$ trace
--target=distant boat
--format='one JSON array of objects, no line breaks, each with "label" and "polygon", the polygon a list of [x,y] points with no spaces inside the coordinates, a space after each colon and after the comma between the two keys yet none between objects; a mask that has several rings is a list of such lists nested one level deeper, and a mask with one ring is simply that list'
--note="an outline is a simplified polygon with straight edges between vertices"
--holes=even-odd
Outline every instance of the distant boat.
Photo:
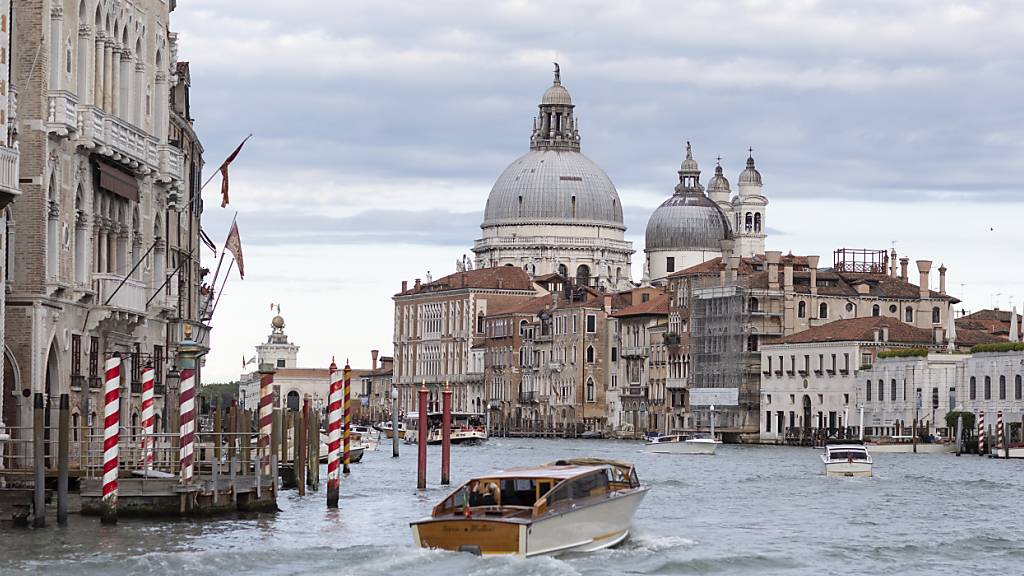
[{"label": "distant boat", "polygon": [[590,430],[582,432],[579,436],[579,438],[584,439],[602,439],[604,436],[602,432],[595,430]]},{"label": "distant boat", "polygon": [[433,508],[430,517],[411,523],[415,544],[420,547],[469,552],[479,555],[514,555],[520,557],[557,554],[570,551],[587,552],[615,546],[629,535],[633,516],[649,487],[640,484],[632,464],[599,459],[560,460],[538,467],[511,469],[473,478],[458,488]]},{"label": "distant boat", "polygon": [[[392,422],[380,422],[372,427],[385,434],[387,438],[392,438]],[[398,425],[399,433],[399,438],[405,438],[406,430],[404,422],[400,421]]]},{"label": "distant boat", "polygon": [[826,476],[833,477],[871,477],[873,473],[872,469],[873,461],[865,445],[851,441],[826,445],[825,450],[821,455],[822,462],[824,463]]},{"label": "distant boat", "polygon": [[710,437],[699,437],[683,434],[673,434],[652,438],[645,446],[645,451],[650,453],[714,455],[717,446],[722,442]]},{"label": "distant boat", "polygon": [[[484,415],[476,413],[452,412],[451,420],[450,440],[452,444],[477,444],[487,440],[488,434],[484,425]],[[432,412],[427,414],[427,444],[442,444],[442,425],[443,415],[439,412]],[[418,443],[419,412],[408,412],[404,423],[405,431],[404,438],[407,443]]]},{"label": "distant boat", "polygon": [[[874,440],[865,444],[867,445],[873,453],[914,453],[914,447],[913,437],[907,435],[874,438]],[[915,445],[917,453],[950,453],[955,451],[955,444],[951,443],[931,442],[919,442]]]}]

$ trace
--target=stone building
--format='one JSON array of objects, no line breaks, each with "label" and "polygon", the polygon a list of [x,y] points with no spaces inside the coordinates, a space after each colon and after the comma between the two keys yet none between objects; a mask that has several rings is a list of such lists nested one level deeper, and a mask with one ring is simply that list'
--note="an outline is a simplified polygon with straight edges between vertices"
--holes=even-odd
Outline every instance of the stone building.
[{"label": "stone building", "polygon": [[[14,421],[14,415],[8,416],[5,399],[14,388],[9,391],[4,381],[13,382],[15,377],[13,363],[5,346],[5,297],[13,255],[8,249],[14,234],[14,227],[7,224],[13,219],[8,205],[19,196],[19,151],[14,132],[16,101],[14,89],[11,83],[10,64],[7,51],[11,45],[10,36],[12,22],[8,21],[12,13],[10,0],[0,0],[0,278],[5,293],[0,295],[0,358],[2,362],[0,373],[0,451],[4,450],[2,442],[7,435],[5,423]],[[15,411],[13,400],[8,400],[7,404]]]},{"label": "stone building", "polygon": [[176,138],[168,138],[172,129],[171,88],[187,100],[187,86],[179,86],[175,34],[169,30],[169,16],[174,4],[159,0],[67,0],[60,2],[16,3],[12,61],[12,85],[17,85],[18,109],[12,125],[20,148],[21,197],[7,211],[8,260],[5,371],[5,417],[15,427],[29,422],[29,394],[44,392],[53,421],[59,393],[71,393],[71,419],[77,436],[80,427],[99,432],[103,358],[117,352],[124,358],[122,415],[124,427],[138,425],[142,367],[155,367],[158,431],[175,412],[164,407],[165,386],[174,386],[174,345],[187,332],[204,345],[209,335],[196,310],[200,271],[198,265],[199,172],[203,163],[187,107],[175,110]]},{"label": "stone building", "polygon": [[615,186],[603,170],[580,151],[580,131],[569,92],[561,83],[560,73],[556,64],[554,82],[543,95],[538,116],[534,120],[529,151],[509,165],[494,184],[486,204],[481,238],[473,246],[477,269],[510,265],[525,270],[533,277],[556,273],[581,285],[622,289],[630,287],[630,260],[633,250],[630,242],[624,240],[625,229],[621,203]]},{"label": "stone building", "polygon": [[358,382],[352,381],[353,393],[359,400],[354,416],[360,419],[375,422],[382,420],[391,413],[391,393],[393,386],[393,358],[389,356],[379,357],[379,350],[371,350],[371,369],[363,374]]},{"label": "stone building", "polygon": [[629,292],[629,304],[614,311],[615,327],[612,359],[615,375],[609,383],[609,423],[614,430],[641,436],[646,432],[665,433],[671,429],[671,396],[667,395],[666,384],[668,373],[668,311],[668,295],[658,288],[638,288]]},{"label": "stone building", "polygon": [[486,407],[483,388],[483,368],[473,363],[484,350],[475,346],[484,342],[486,316],[522,303],[544,292],[521,267],[501,266],[496,268],[469,269],[424,284],[417,278],[411,287],[403,280],[402,291],[392,297],[395,303],[394,330],[394,369],[393,380],[399,389],[401,410],[406,411],[418,409],[416,391],[425,384],[430,392],[428,410],[440,410],[443,386],[447,383],[453,386],[453,410],[482,413]]}]

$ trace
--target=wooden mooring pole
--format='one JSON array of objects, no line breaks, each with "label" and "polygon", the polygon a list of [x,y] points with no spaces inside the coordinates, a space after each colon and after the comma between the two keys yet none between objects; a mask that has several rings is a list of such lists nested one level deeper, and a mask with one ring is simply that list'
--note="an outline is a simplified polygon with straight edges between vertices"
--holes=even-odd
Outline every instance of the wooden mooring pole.
[{"label": "wooden mooring pole", "polygon": [[302,414],[296,414],[295,423],[295,444],[293,468],[295,478],[296,488],[300,496],[305,495],[305,488],[306,484],[305,473],[306,451],[307,443],[306,432],[308,428],[307,422],[308,416],[309,398],[304,399]]},{"label": "wooden mooring pole", "polygon": [[57,520],[59,526],[67,526],[68,494],[69,454],[70,432],[70,399],[68,394],[61,394],[59,408],[58,433],[58,465]]},{"label": "wooden mooring pole", "polygon": [[442,444],[441,467],[441,484],[446,485],[450,484],[451,435],[451,420],[452,398],[452,392],[446,381],[445,389],[442,393]]},{"label": "wooden mooring pole", "polygon": [[45,406],[43,393],[38,392],[34,394],[33,415],[33,452],[34,486],[33,526],[37,528],[45,527],[45,487],[44,430]]},{"label": "wooden mooring pole", "polygon": [[426,490],[426,479],[427,437],[428,433],[427,422],[428,418],[427,411],[427,399],[428,391],[425,386],[425,381],[418,392],[418,422],[417,441],[418,457],[417,468],[418,472],[417,477],[417,488],[420,490]]}]

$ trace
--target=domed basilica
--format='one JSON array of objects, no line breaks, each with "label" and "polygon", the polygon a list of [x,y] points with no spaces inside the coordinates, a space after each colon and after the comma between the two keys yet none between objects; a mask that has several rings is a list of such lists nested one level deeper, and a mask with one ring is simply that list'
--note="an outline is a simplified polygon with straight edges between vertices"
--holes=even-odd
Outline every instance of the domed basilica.
[{"label": "domed basilica", "polygon": [[[614,290],[632,289],[631,270],[632,244],[624,239],[625,228],[621,203],[615,186],[603,170],[580,151],[580,133],[571,96],[561,82],[559,67],[556,63],[553,84],[544,92],[533,126],[529,151],[510,164],[495,182],[486,204],[481,238],[474,243],[476,267],[517,266],[534,276],[556,273],[582,284]],[[735,197],[719,163],[706,191],[700,182],[700,170],[688,142],[674,194],[654,211],[646,228],[644,280],[659,284],[672,273],[722,255],[722,240],[733,240],[733,255],[747,257],[764,253],[766,199],[762,194],[762,182],[751,155],[738,180],[739,192]]]}]

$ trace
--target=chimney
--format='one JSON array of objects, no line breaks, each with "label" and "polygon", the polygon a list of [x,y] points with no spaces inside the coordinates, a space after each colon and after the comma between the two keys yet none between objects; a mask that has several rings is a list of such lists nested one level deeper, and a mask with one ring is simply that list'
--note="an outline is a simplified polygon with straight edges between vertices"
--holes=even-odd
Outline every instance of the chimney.
[{"label": "chimney", "polygon": [[819,261],[819,256],[815,255],[813,256],[807,256],[807,261],[810,274],[810,292],[813,296],[817,294],[817,287],[816,283],[817,279],[817,268]]},{"label": "chimney", "polygon": [[606,314],[610,314],[612,310],[612,296],[609,294],[605,294],[603,300],[604,310]]},{"label": "chimney", "polygon": [[732,256],[733,252],[734,240],[721,240],[720,243],[722,254],[723,261]]},{"label": "chimney", "polygon": [[407,280],[403,280],[401,286],[401,290],[403,293],[407,291],[408,287],[408,282]]},{"label": "chimney", "polygon": [[903,256],[900,260],[900,278],[905,281],[908,280],[908,272],[909,258]]},{"label": "chimney", "polygon": [[793,292],[793,267],[792,260],[787,260],[784,265],[784,290],[787,292]]},{"label": "chimney", "polygon": [[778,267],[782,253],[778,251],[769,251],[765,253],[767,264],[768,286],[769,290],[776,290],[779,288],[778,273]]},{"label": "chimney", "polygon": [[421,285],[421,280],[418,278],[417,277],[414,281],[414,289],[419,289]]},{"label": "chimney", "polygon": [[376,371],[377,367],[377,362],[379,351],[375,349],[371,351],[371,369]]},{"label": "chimney", "polygon": [[897,278],[897,253],[894,247],[891,252],[890,267],[890,274],[893,278]]},{"label": "chimney", "polygon": [[942,263],[938,269],[939,273],[939,293],[945,296],[946,292],[945,284],[946,286],[946,279],[945,277],[947,269]]},{"label": "chimney", "polygon": [[944,342],[944,329],[941,327],[933,327],[934,339],[934,343],[937,345],[942,345]]},{"label": "chimney", "polygon": [[727,263],[729,280],[732,283],[737,282],[738,268],[740,261],[740,257],[736,256],[730,256]]},{"label": "chimney", "polygon": [[925,299],[930,297],[929,282],[929,274],[932,262],[927,260],[918,260],[916,263],[919,273],[920,280],[919,281],[920,298]]},{"label": "chimney", "polygon": [[881,338],[883,342],[888,342],[889,340],[889,327],[884,325],[881,328]]}]

